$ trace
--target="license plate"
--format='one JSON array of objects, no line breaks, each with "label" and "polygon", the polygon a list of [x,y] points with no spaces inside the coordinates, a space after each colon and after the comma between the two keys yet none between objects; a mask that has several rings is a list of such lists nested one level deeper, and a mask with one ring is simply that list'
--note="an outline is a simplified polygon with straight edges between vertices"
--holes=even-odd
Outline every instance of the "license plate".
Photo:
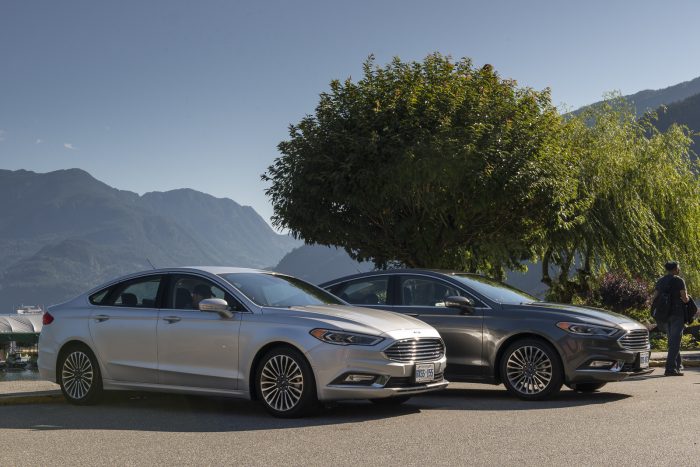
[{"label": "license plate", "polygon": [[427,363],[425,364],[417,363],[415,369],[415,382],[418,383],[432,382],[435,377],[435,368],[433,363]]},{"label": "license plate", "polygon": [[648,368],[649,366],[649,352],[641,352],[639,355],[639,367],[642,368]]}]

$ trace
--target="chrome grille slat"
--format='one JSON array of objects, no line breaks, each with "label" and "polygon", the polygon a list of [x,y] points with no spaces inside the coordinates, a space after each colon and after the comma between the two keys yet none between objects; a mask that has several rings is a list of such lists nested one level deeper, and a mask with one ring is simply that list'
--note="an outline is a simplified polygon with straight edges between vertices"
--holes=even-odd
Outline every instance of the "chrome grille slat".
[{"label": "chrome grille slat", "polygon": [[617,340],[623,348],[630,350],[640,350],[638,351],[648,350],[650,347],[649,332],[646,330],[633,330],[624,335]]},{"label": "chrome grille slat", "polygon": [[386,349],[384,353],[389,359],[402,362],[423,361],[431,361],[439,359],[444,356],[445,349],[444,344],[441,339],[431,338],[424,338],[422,339],[404,339],[398,341]]}]

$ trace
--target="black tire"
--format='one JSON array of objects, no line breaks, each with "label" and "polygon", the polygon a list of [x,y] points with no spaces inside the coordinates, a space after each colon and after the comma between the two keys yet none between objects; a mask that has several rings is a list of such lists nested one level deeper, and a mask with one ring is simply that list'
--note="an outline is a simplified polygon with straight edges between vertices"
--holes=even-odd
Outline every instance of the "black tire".
[{"label": "black tire", "polygon": [[370,399],[371,402],[380,406],[397,406],[402,404],[406,402],[411,399],[411,396],[395,396],[397,397],[392,397],[376,399]]},{"label": "black tire", "polygon": [[501,379],[509,393],[523,400],[545,400],[551,398],[559,392],[563,383],[563,369],[559,356],[554,348],[543,340],[532,338],[526,338],[511,343],[505,350],[499,363]]},{"label": "black tire", "polygon": [[103,394],[103,387],[100,369],[97,360],[92,352],[86,345],[73,345],[61,352],[57,369],[57,379],[64,396],[69,403],[77,405],[89,405],[97,403]]},{"label": "black tire", "polygon": [[317,397],[315,381],[312,369],[302,354],[293,348],[285,347],[277,347],[268,351],[260,361],[255,371],[255,387],[258,400],[262,403],[266,410],[276,417],[285,418],[296,418],[306,416],[317,410],[319,406]]},{"label": "black tire", "polygon": [[607,383],[604,382],[600,383],[584,383],[570,384],[566,386],[577,392],[584,393],[592,393],[597,391],[606,385]]}]

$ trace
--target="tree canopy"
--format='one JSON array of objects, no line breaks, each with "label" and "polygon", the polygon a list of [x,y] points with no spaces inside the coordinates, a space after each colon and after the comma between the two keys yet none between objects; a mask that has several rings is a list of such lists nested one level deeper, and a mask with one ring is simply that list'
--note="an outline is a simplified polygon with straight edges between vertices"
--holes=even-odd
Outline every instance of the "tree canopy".
[{"label": "tree canopy", "polygon": [[[565,301],[574,293],[586,292],[589,277],[597,272],[613,269],[628,274],[650,279],[659,273],[665,261],[676,258],[696,269],[700,264],[700,186],[696,177],[696,166],[690,150],[692,132],[680,125],[671,125],[662,133],[654,125],[655,114],[651,113],[637,120],[633,107],[618,95],[611,95],[604,101],[575,116],[566,116],[564,142],[577,164],[572,168],[577,188],[576,193],[567,203],[572,217],[546,233],[544,240],[543,281],[555,287],[554,296]],[[556,264],[559,273],[556,279],[549,278],[549,267]],[[577,277],[569,277],[576,260],[579,266]]]},{"label": "tree canopy", "polygon": [[273,224],[310,243],[341,246],[356,260],[372,260],[379,268],[395,263],[411,267],[443,268],[482,272],[502,277],[504,268],[521,268],[523,260],[542,261],[542,277],[559,299],[568,300],[573,294],[586,292],[590,276],[610,269],[651,279],[667,259],[677,259],[696,270],[700,267],[700,189],[694,160],[690,157],[691,131],[675,124],[661,132],[653,126],[653,114],[638,120],[623,98],[614,95],[576,115],[561,115],[550,101],[549,90],[536,91],[500,77],[489,64],[478,69],[466,58],[456,61],[434,53],[420,62],[404,62],[397,58],[384,67],[376,66],[371,56],[365,63],[360,80],[331,81],[330,90],[321,94],[315,112],[289,128],[289,138],[277,145],[281,154],[261,177],[270,184],[266,192],[274,207]]},{"label": "tree canopy", "polygon": [[397,58],[384,68],[376,66],[371,56],[366,62],[361,80],[331,81],[330,91],[322,94],[315,112],[290,127],[290,139],[278,144],[281,155],[261,178],[271,183],[266,192],[274,207],[273,223],[308,242],[341,246],[355,259],[372,260],[380,267],[395,261],[410,267],[450,268],[498,272],[503,267],[518,267],[522,259],[531,258],[544,235],[543,226],[559,226],[573,188],[568,179],[572,162],[562,150],[562,120],[550,101],[549,92],[519,87],[515,81],[502,79],[490,65],[476,69],[468,58],[454,62],[448,57],[433,53],[422,62],[403,62]]}]

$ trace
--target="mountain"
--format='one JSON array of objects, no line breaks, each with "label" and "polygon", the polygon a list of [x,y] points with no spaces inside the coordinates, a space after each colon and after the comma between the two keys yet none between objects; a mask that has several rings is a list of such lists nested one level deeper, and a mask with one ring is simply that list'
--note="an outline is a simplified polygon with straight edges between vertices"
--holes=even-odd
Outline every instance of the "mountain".
[{"label": "mountain", "polygon": [[357,273],[371,271],[374,267],[372,262],[358,262],[354,260],[342,249],[317,245],[303,245],[287,254],[274,269],[275,271],[292,275],[316,284],[324,282],[334,278]]},{"label": "mountain", "polygon": [[11,311],[11,307],[22,303],[47,305],[61,301],[115,276],[149,268],[151,263],[158,267],[190,265],[228,265],[262,268],[276,264],[283,256],[301,243],[288,236],[276,234],[252,208],[189,189],[147,193],[142,195],[112,188],[78,168],[41,174],[22,170],[16,171],[0,170],[0,306],[0,310]]},{"label": "mountain", "polygon": [[[623,96],[626,100],[634,104],[638,117],[647,111],[657,109],[663,105],[667,105],[678,102],[700,93],[700,77],[681,83],[665,88],[656,90],[645,90],[629,95]],[[573,112],[578,113],[589,106],[585,106]],[[601,103],[599,102],[589,105],[595,106]]]},{"label": "mountain", "polygon": [[[665,111],[658,111],[658,119],[654,124],[659,130],[664,131],[672,124],[675,123],[688,126],[693,132],[700,132],[700,93],[669,105],[665,108]],[[696,153],[700,152],[700,134],[693,137],[695,143],[692,148]]]}]

